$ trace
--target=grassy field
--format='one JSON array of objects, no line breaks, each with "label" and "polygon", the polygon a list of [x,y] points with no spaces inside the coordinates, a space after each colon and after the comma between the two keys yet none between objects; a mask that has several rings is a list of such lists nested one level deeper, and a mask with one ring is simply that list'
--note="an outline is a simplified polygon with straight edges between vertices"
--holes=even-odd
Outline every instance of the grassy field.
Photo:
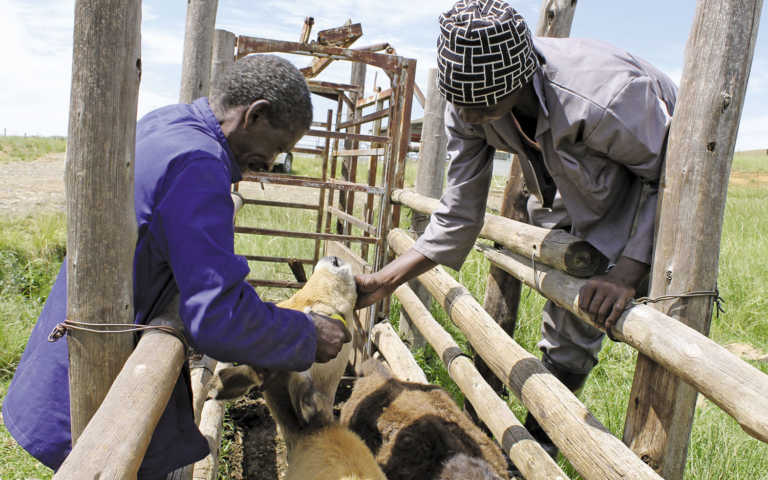
[{"label": "grassy field", "polygon": [[[768,352],[768,268],[764,253],[768,250],[768,184],[730,185],[720,255],[719,289],[726,302],[726,313],[713,319],[711,337],[719,343],[741,342],[750,344],[763,352]],[[6,389],[28,336],[62,260],[65,242],[63,218],[40,213],[21,220],[0,220],[0,311],[4,316],[4,326],[0,331],[0,402]],[[768,480],[768,446],[750,437],[741,430],[737,423],[705,399],[696,412],[685,478],[689,480],[719,479],[738,480]],[[634,349],[606,340],[601,359],[581,397],[591,412],[617,436],[621,436],[636,357]],[[314,229],[314,212],[247,206],[238,220],[239,224],[271,228],[309,231]],[[0,425],[0,479],[50,478],[51,474],[23,452]],[[236,247],[237,252],[276,256],[311,257],[314,241],[261,238],[256,241],[237,234]],[[545,299],[525,287],[515,338],[523,347],[538,355],[535,345],[539,339],[540,311]],[[462,270],[454,275],[481,301],[489,264],[473,252]],[[432,381],[445,386],[460,403],[463,399],[432,350],[428,348],[415,354]],[[740,174],[768,172],[768,158],[763,150],[736,156],[733,169]],[[292,280],[288,267],[266,263],[251,263],[254,277]],[[317,163],[298,156],[294,163],[296,175],[316,175],[320,172]],[[465,340],[437,306],[433,306],[434,315],[465,345]],[[289,294],[286,290],[260,289],[264,297],[276,300]],[[510,407],[521,418],[526,412],[516,399],[509,398]],[[580,478],[561,457],[561,463],[572,479]],[[757,367],[768,374],[768,363],[752,362]],[[396,324],[398,307],[395,301],[392,318]],[[413,167],[408,170],[407,180],[412,181]]]},{"label": "grassy field", "polygon": [[66,148],[66,138],[62,137],[31,137],[5,136],[0,138],[0,164],[6,162],[34,160],[49,153],[57,153],[64,152]]}]

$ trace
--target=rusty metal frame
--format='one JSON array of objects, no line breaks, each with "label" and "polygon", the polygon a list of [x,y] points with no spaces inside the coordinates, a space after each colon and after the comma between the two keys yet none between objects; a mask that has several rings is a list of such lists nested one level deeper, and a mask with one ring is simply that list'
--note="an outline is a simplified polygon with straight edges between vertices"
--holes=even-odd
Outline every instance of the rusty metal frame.
[{"label": "rusty metal frame", "polygon": [[[386,233],[399,223],[399,207],[390,204],[391,190],[403,187],[405,161],[410,141],[410,113],[413,95],[416,61],[387,53],[377,53],[378,49],[392,50],[387,43],[361,49],[353,49],[332,45],[323,45],[317,42],[303,43],[245,36],[238,36],[235,55],[237,59],[253,53],[284,53],[314,57],[313,65],[318,63],[316,59],[325,59],[327,63],[338,60],[363,63],[382,69],[390,80],[390,88],[365,98],[361,87],[312,79],[307,81],[313,93],[336,100],[335,122],[333,113],[329,109],[326,123],[312,124],[324,129],[311,129],[306,135],[325,138],[325,147],[321,149],[296,148],[295,152],[310,153],[322,156],[322,174],[320,178],[261,173],[244,175],[243,181],[299,186],[320,189],[318,205],[286,202],[246,200],[246,204],[268,205],[318,210],[315,232],[296,232],[238,226],[235,231],[240,233],[316,239],[314,261],[318,260],[321,241],[337,240],[347,244],[360,245],[360,255],[368,260],[370,247],[374,248],[372,265],[375,271],[383,266],[387,258]],[[370,157],[367,183],[355,182],[357,160],[361,155]],[[300,287],[302,283],[254,279],[248,279],[252,284],[294,288]],[[350,178],[337,178],[336,172],[339,158],[351,159]],[[354,214],[354,192],[367,194],[361,219]],[[249,256],[253,260],[286,263],[289,258]],[[342,111],[345,107],[354,113],[355,120],[342,122]],[[344,208],[333,200],[337,190],[348,199]],[[360,127],[366,124],[373,124],[373,135],[360,134]],[[335,233],[331,231],[331,217],[335,217],[340,221]],[[339,140],[351,141],[353,148],[339,148]],[[381,121],[388,117],[387,134],[382,134]],[[363,109],[375,105],[376,112],[363,115]],[[370,325],[380,316],[372,309]],[[359,148],[359,142],[369,142],[370,148]],[[379,308],[384,316],[388,310],[388,303]],[[353,227],[360,231],[360,235],[352,234]],[[301,259],[301,263],[310,263],[310,259]],[[353,102],[349,95],[361,99]],[[376,210],[376,197],[380,201]]]}]

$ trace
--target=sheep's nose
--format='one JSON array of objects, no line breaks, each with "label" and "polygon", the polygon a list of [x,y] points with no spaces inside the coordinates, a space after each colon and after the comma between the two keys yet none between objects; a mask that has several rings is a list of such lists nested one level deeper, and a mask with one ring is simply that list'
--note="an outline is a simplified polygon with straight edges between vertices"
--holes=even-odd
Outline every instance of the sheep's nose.
[{"label": "sheep's nose", "polygon": [[334,267],[339,267],[341,263],[339,258],[335,256],[330,256],[329,258],[331,262]]}]

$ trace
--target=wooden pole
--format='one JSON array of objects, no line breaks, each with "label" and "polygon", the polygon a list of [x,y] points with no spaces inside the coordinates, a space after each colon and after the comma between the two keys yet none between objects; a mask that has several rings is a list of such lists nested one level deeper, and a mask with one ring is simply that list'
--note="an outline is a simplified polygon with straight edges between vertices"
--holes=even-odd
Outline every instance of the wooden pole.
[{"label": "wooden pole", "polygon": [[[216,480],[218,472],[219,449],[221,441],[223,421],[226,408],[226,402],[209,399],[204,403],[199,426],[200,431],[207,440],[209,445],[210,452],[208,456],[194,464],[192,478],[195,480]],[[221,369],[232,367],[231,363],[220,362],[215,366],[217,374]]]},{"label": "wooden pole", "polygon": [[103,403],[83,432],[80,439],[54,477],[55,480],[72,480],[88,478],[135,479],[157,423],[165,409],[180,373],[185,357],[185,347],[177,337],[161,332],[146,332],[118,376]]},{"label": "wooden pole", "polygon": [[[586,479],[657,479],[661,478],[603,426],[569,390],[543,366],[541,362],[510,338],[463,286],[456,281],[441,267],[437,267],[418,277],[437,301],[441,303],[451,319],[463,332],[477,353],[481,355],[490,368],[521,401],[534,416],[578,472]],[[388,236],[389,245],[398,254],[402,254],[415,243],[403,230],[393,229]]]},{"label": "wooden pole", "polygon": [[[587,277],[605,269],[608,260],[589,243],[561,230],[538,227],[495,215],[486,214],[483,228],[480,233],[480,237],[489,239],[511,250],[545,264],[579,277]],[[425,197],[406,190],[395,190],[392,195],[392,201],[422,212],[432,213],[439,205],[438,200]]]},{"label": "wooden pole", "polygon": [[188,6],[187,10],[182,67],[181,83],[179,103],[190,103],[200,97],[207,95],[209,87],[214,31],[218,0],[187,0]]},{"label": "wooden pole", "polygon": [[[720,242],[729,174],[758,29],[762,0],[699,0],[686,51],[686,57],[679,95],[669,138],[665,176],[660,189],[660,206],[652,272],[650,296],[675,295],[693,291],[716,291]],[[642,354],[638,359],[625,425],[624,440],[639,455],[646,459],[665,478],[675,480],[683,477],[696,399],[696,391]],[[705,335],[709,332],[714,297],[697,297],[657,303],[656,308]],[[766,405],[764,394],[759,404]]]},{"label": "wooden pole", "polygon": [[[134,154],[138,88],[141,74],[140,41],[141,2],[78,0],[75,9],[73,61],[66,170],[68,255],[67,260],[67,319],[80,322],[111,324],[116,323],[133,323],[133,257],[136,239],[136,224],[133,201]],[[71,431],[74,444],[107,393],[109,387],[133,349],[133,337],[126,334],[98,334],[71,330],[68,334]]]},{"label": "wooden pole", "polygon": [[[626,343],[652,359],[695,388],[737,420],[746,432],[761,441],[768,442],[768,403],[764,402],[768,395],[768,375],[764,374],[694,329],[649,306],[637,305],[625,312],[611,331],[615,338]],[[484,246],[476,246],[490,260],[589,324],[598,328],[589,315],[578,309],[578,293],[587,280],[577,279],[543,265],[536,265],[535,270],[527,258],[508,252],[503,252]]]},{"label": "wooden pole", "polygon": [[[447,136],[445,132],[444,111],[446,102],[437,88],[437,68],[429,70],[427,97],[422,126],[421,145],[418,163],[415,187],[416,192],[427,197],[439,199],[442,194],[444,182],[446,158]],[[419,332],[412,329],[406,312],[401,312],[399,331],[405,341],[410,344],[412,348],[422,348],[425,343],[424,338],[420,336]],[[415,236],[421,236],[429,222],[429,215],[413,211],[411,228]],[[425,305],[430,306],[431,296],[418,282],[414,281],[409,284]]]},{"label": "wooden pole", "polygon": [[217,28],[214,33],[212,51],[212,55],[210,71],[209,91],[208,95],[210,96],[210,92],[214,84],[218,82],[224,71],[234,63],[236,36],[231,32]]},{"label": "wooden pole", "polygon": [[528,480],[554,480],[568,478],[552,459],[523,427],[506,404],[483,378],[469,357],[456,354],[462,351],[449,333],[445,331],[433,317],[412,289],[406,285],[401,285],[394,293],[412,320],[414,325],[432,346],[443,361],[450,376],[457,384],[466,397],[476,408],[477,415],[488,427],[504,451]]},{"label": "wooden pole", "polygon": [[396,376],[402,380],[410,382],[416,382],[425,384],[429,383],[427,377],[417,363],[407,347],[402,341],[391,325],[387,322],[382,322],[375,325],[372,330],[372,335],[373,343],[377,346],[379,351],[384,357]]}]

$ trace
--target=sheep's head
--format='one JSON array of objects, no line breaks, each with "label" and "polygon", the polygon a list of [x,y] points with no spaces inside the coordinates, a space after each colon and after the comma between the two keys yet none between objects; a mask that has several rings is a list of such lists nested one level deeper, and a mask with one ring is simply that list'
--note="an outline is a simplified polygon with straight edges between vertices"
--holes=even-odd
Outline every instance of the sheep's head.
[{"label": "sheep's head", "polygon": [[337,314],[343,316],[348,325],[352,318],[357,297],[356,286],[351,266],[335,256],[326,256],[319,260],[315,267],[314,272],[303,287],[290,298],[277,305],[281,307],[308,312],[312,311],[330,316]]}]

